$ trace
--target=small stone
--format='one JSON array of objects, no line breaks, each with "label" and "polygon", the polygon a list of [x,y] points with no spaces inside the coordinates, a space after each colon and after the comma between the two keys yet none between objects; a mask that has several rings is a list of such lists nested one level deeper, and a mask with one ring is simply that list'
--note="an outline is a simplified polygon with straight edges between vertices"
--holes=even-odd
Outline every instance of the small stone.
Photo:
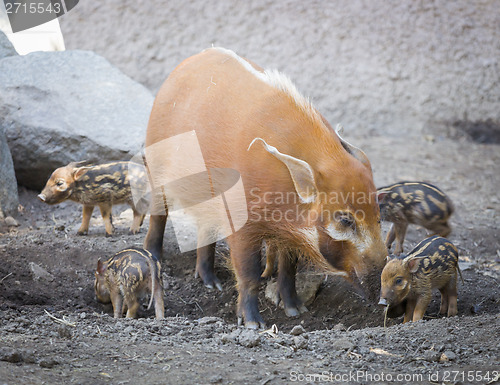
[{"label": "small stone", "polygon": [[304,333],[305,331],[305,329],[300,325],[295,325],[290,332],[291,335],[298,336]]},{"label": "small stone", "polygon": [[86,316],[86,312],[82,312],[80,315],[81,320],[82,319],[85,319],[87,315]]},{"label": "small stone", "polygon": [[346,327],[341,323],[336,324],[333,328],[333,330],[338,331],[346,331]]},{"label": "small stone", "polygon": [[19,226],[19,224],[13,217],[9,216],[8,215],[5,219],[5,224],[10,227],[15,227]]},{"label": "small stone", "polygon": [[257,360],[254,358],[252,358],[249,360],[250,364],[255,365],[257,364]]},{"label": "small stone", "polygon": [[456,355],[454,352],[447,350],[442,353],[440,359],[438,359],[442,362],[452,361],[456,359]]},{"label": "small stone", "polygon": [[52,274],[51,274],[46,270],[33,262],[30,262],[29,265],[33,278],[36,281],[41,280],[45,280],[51,282],[55,279],[54,278]]},{"label": "small stone", "polygon": [[224,378],[220,375],[215,375],[209,378],[209,383],[213,384],[217,384],[222,383],[223,379]]},{"label": "small stone", "polygon": [[209,324],[216,323],[216,322],[221,320],[222,319],[218,317],[208,316],[206,317],[205,317],[198,319],[198,324],[201,325],[205,325]]},{"label": "small stone", "polygon": [[58,328],[58,333],[60,338],[72,339],[72,332],[69,326],[63,325]]},{"label": "small stone", "polygon": [[243,329],[240,333],[238,337],[238,343],[243,346],[250,348],[255,347],[259,345],[261,341],[261,338],[259,334],[255,331],[247,329]]},{"label": "small stone", "polygon": [[355,346],[352,342],[345,338],[341,338],[334,341],[333,342],[331,346],[332,346],[332,349],[337,350],[349,350],[354,348]]},{"label": "small stone", "polygon": [[1,348],[0,351],[0,361],[4,361],[12,363],[17,363],[22,361],[22,355],[17,351],[13,349],[7,348]]},{"label": "small stone", "polygon": [[428,350],[423,352],[423,359],[429,362],[436,362],[440,360],[440,356],[438,352],[436,351],[430,351]]},{"label": "small stone", "polygon": [[43,368],[53,368],[54,366],[59,365],[59,361],[55,358],[49,357],[51,358],[44,358],[39,361],[39,366]]},{"label": "small stone", "polygon": [[295,345],[297,349],[307,349],[308,343],[307,339],[301,336],[295,336],[293,339],[294,345]]}]

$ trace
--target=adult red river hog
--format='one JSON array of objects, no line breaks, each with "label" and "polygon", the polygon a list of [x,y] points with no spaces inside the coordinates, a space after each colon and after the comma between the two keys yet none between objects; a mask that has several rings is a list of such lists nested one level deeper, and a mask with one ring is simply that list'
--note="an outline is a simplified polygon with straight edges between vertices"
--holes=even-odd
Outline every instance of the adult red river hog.
[{"label": "adult red river hog", "polygon": [[370,163],[362,151],[342,140],[317,110],[297,90],[288,77],[277,71],[266,71],[229,50],[213,47],[185,60],[172,72],[159,91],[154,103],[146,135],[145,158],[154,191],[152,213],[144,247],[158,257],[161,253],[166,219],[169,214],[175,226],[181,213],[190,215],[198,227],[197,252],[197,272],[208,286],[220,285],[213,271],[215,244],[218,232],[227,239],[239,294],[237,309],[238,321],[251,328],[265,327],[258,308],[258,294],[261,272],[261,247],[264,240],[278,253],[278,289],[288,314],[297,314],[303,309],[295,290],[295,268],[297,256],[302,256],[329,272],[343,275],[357,287],[376,296],[380,288],[380,277],[387,251],[381,238],[380,215]]}]

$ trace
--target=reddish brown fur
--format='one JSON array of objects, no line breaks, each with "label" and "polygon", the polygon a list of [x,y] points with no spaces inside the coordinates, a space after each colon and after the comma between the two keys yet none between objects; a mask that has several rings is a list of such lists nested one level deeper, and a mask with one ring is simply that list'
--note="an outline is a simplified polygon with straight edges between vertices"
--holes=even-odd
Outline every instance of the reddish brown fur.
[{"label": "reddish brown fur", "polygon": [[[245,189],[249,219],[244,227],[228,238],[239,291],[238,317],[245,317],[247,326],[253,327],[263,323],[257,308],[257,294],[261,272],[260,251],[263,239],[281,247],[297,250],[320,266],[332,272],[343,273],[354,282],[360,282],[372,292],[379,283],[375,277],[380,273],[387,252],[380,235],[379,209],[374,198],[376,192],[369,163],[365,158],[364,164],[349,153],[323,117],[312,108],[303,108],[292,96],[260,80],[231,56],[217,49],[209,49],[184,61],[171,74],[157,95],[149,122],[146,139],[146,148],[174,135],[195,130],[207,168],[230,168],[240,171]],[[307,162],[312,171],[318,193],[336,193],[345,195],[355,192],[365,196],[367,202],[329,202],[320,195],[313,203],[302,203],[299,199],[289,170],[282,161],[271,155],[260,142],[249,145],[258,137],[282,153]],[[152,215],[144,246],[156,255],[160,253],[166,216]],[[365,214],[352,225],[354,230],[345,227],[333,214],[338,211],[355,214],[356,210]],[[306,216],[277,221],[265,221],[265,210],[283,213],[303,211]],[[273,202],[263,204],[266,193],[295,194],[296,201],[280,204]],[[349,239],[343,240],[332,238],[332,234],[342,235],[353,233]],[[198,260],[208,258],[209,250],[198,254]],[[169,154],[165,154],[164,163],[169,164]]]}]

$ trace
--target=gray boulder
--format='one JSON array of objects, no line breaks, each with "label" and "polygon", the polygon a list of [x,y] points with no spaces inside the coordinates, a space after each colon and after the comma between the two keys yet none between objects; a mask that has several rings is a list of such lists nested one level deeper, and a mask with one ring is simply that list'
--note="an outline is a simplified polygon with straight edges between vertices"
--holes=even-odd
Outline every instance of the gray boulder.
[{"label": "gray boulder", "polygon": [[17,212],[18,204],[19,205],[18,196],[17,184],[11,155],[2,127],[0,127],[0,220],[5,216],[12,215]]},{"label": "gray boulder", "polygon": [[154,97],[147,89],[129,78],[97,54],[87,51],[65,51],[61,52],[37,52],[24,56],[9,57],[0,61],[0,127],[4,127],[12,155],[18,183],[32,189],[41,189],[53,170],[72,161],[88,160],[94,162],[100,162],[129,159],[141,149]]},{"label": "gray boulder", "polygon": [[19,55],[17,53],[17,52],[10,41],[8,39],[6,35],[0,30],[0,60],[6,57]]}]

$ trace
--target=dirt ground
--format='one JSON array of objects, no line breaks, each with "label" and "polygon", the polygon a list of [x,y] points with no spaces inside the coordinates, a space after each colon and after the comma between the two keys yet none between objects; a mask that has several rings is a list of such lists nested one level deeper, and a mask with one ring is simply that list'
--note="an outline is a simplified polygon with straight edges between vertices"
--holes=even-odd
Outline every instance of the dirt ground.
[{"label": "dirt ground", "polygon": [[[236,327],[235,307],[237,292],[227,260],[227,246],[218,246],[216,271],[223,283],[223,291],[209,290],[194,276],[195,252],[179,254],[169,228],[162,263],[164,273],[166,320],[154,320],[152,311],[142,310],[139,320],[113,319],[111,306],[96,303],[93,287],[93,273],[98,259],[111,255],[128,246],[141,246],[148,226],[147,219],[139,235],[128,235],[129,220],[125,206],[114,207],[114,221],[118,232],[111,238],[104,237],[104,226],[96,209],[88,236],[75,235],[81,219],[80,206],[70,202],[51,207],[37,200],[35,192],[20,188],[20,200],[23,208],[18,217],[20,227],[0,227],[0,384],[153,384],[178,383],[203,384],[369,383],[485,384],[498,382],[500,348],[499,275],[500,271],[498,167],[500,156],[499,145],[474,143],[464,135],[454,135],[452,139],[436,132],[411,142],[403,138],[359,137],[347,132],[345,138],[363,148],[371,160],[377,186],[406,179],[430,181],[441,187],[455,203],[456,213],[452,218],[453,231],[450,238],[460,250],[464,282],[459,284],[458,317],[437,318],[439,299],[437,292],[424,320],[403,325],[401,319],[390,319],[385,329],[382,309],[356,295],[342,278],[328,277],[307,313],[292,319],[264,297],[264,282],[259,306],[270,330],[257,332]],[[426,235],[423,229],[410,227],[405,245],[407,251]]]}]

